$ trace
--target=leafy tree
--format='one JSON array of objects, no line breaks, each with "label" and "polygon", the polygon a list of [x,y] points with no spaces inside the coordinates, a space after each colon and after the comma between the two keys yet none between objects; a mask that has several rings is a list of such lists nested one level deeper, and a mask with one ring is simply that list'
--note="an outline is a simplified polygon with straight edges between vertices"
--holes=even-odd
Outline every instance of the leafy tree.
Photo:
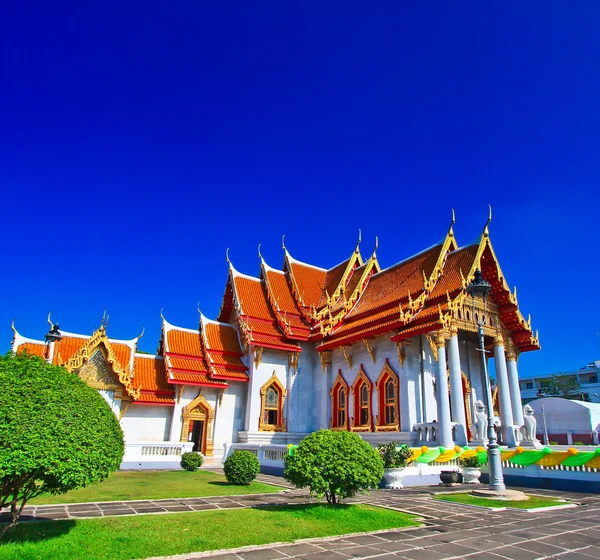
[{"label": "leafy tree", "polygon": [[256,456],[249,451],[243,450],[236,450],[224,461],[224,473],[227,479],[231,484],[240,485],[248,485],[255,479],[260,469],[260,464]]},{"label": "leafy tree", "polygon": [[354,433],[343,431],[320,430],[311,434],[302,440],[292,455],[288,455],[285,459],[284,477],[298,488],[309,487],[311,494],[320,498],[324,496],[329,504],[338,504],[342,499],[366,492],[370,488],[378,485],[383,475],[383,461],[378,451]]},{"label": "leafy tree", "polygon": [[124,452],[123,434],[118,421],[101,395],[78,377],[62,368],[48,364],[37,356],[7,354],[0,357],[0,507],[10,506],[11,522],[0,529],[0,538],[17,523],[22,510],[29,499],[47,492],[59,494],[102,481],[111,473],[119,468]]},{"label": "leafy tree", "polygon": [[544,396],[553,397],[557,397],[567,399],[581,399],[582,395],[581,386],[576,377],[574,377],[567,375],[553,375],[547,386],[541,390]]}]

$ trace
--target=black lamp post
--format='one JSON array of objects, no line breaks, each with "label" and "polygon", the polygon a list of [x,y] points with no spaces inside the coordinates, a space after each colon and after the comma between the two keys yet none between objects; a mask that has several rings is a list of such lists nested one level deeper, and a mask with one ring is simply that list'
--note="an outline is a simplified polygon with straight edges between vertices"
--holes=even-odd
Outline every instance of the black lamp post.
[{"label": "black lamp post", "polygon": [[[484,329],[486,309],[486,300],[491,290],[491,286],[482,276],[481,270],[476,269],[473,281],[466,288],[467,294],[471,296],[473,305],[473,317],[478,326],[479,347],[478,350],[481,354],[481,364],[484,380],[485,387],[486,405],[488,413],[488,424],[487,428],[488,436],[488,455],[489,489],[498,492],[505,492],[506,488],[504,483],[501,460],[500,448],[497,442],[496,434],[493,425],[493,406],[489,376],[485,354]],[[475,300],[480,297],[483,301],[483,310],[482,314],[478,316],[475,311]]]},{"label": "black lamp post", "polygon": [[52,342],[58,342],[62,339],[62,335],[59,330],[59,326],[58,324],[54,324],[53,326],[52,324],[50,331],[45,335],[46,343],[48,345]]}]

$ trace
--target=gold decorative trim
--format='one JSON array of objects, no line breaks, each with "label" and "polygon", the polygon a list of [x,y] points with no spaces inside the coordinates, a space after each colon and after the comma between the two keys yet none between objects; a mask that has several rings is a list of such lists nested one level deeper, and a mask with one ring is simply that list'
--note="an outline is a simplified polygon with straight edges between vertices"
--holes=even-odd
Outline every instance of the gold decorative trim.
[{"label": "gold decorative trim", "polygon": [[201,389],[200,390],[198,396],[185,407],[182,412],[182,425],[181,442],[188,442],[190,421],[204,421],[203,440],[200,445],[201,452],[206,456],[213,456],[214,448],[212,436],[212,430],[214,418],[214,410],[206,400]]},{"label": "gold decorative trim", "polygon": [[[261,402],[259,422],[259,431],[274,432],[283,432],[287,431],[286,424],[286,420],[284,417],[284,405],[287,392],[285,388],[278,378],[275,371],[266,383],[260,389]],[[280,401],[277,414],[278,418],[278,421],[276,425],[267,424],[263,420],[266,402],[266,391],[270,386],[275,386],[280,396]]]},{"label": "gold decorative trim", "polygon": [[345,359],[350,369],[352,368],[352,357],[349,352],[346,346],[341,346],[341,349]]},{"label": "gold decorative trim", "polygon": [[119,421],[122,419],[134,401],[130,400],[123,400],[122,399],[119,414],[119,418],[118,416]]},{"label": "gold decorative trim", "polygon": [[[400,431],[399,385],[400,386],[398,375],[394,371],[389,364],[387,358],[386,359],[384,366],[377,380],[375,385],[379,399],[379,414],[376,415],[375,428],[375,432],[386,431]],[[381,405],[382,401],[385,402],[385,396],[384,392],[382,400],[382,394],[385,390],[385,386],[384,382],[388,379],[390,379],[394,385],[395,393],[394,412],[397,422],[390,424],[382,423]],[[385,420],[385,415],[382,419]]]},{"label": "gold decorative trim", "polygon": [[298,368],[299,354],[299,352],[289,352],[288,357],[288,367],[291,371],[296,372],[297,372]]},{"label": "gold decorative trim", "polygon": [[319,352],[319,357],[321,362],[322,372],[326,374],[327,367],[330,367],[332,364],[332,352],[330,351],[322,351],[324,352]]},{"label": "gold decorative trim", "polygon": [[[119,362],[110,342],[107,337],[105,327],[101,325],[74,355],[70,358],[66,364],[58,362],[71,372],[75,372],[79,375],[81,369],[88,361],[98,349],[102,351],[103,356],[109,365],[128,395],[135,400],[139,398],[141,391],[141,387],[135,389],[132,382],[132,375],[128,368],[123,367]],[[118,393],[123,389],[113,384],[95,383],[88,382],[88,385],[98,389],[115,390],[115,398],[123,398]]]},{"label": "gold decorative trim", "polygon": [[[350,389],[341,372],[339,369],[338,373],[330,391],[331,405],[331,412],[332,416],[330,418],[329,428],[333,430],[348,430],[349,422],[349,395]],[[344,425],[337,426],[334,422],[334,416],[337,411],[337,405],[334,399],[338,391],[339,390],[343,390],[345,395],[346,410],[346,419]]]},{"label": "gold decorative trim", "polygon": [[405,341],[401,341],[396,343],[398,358],[401,366],[404,370],[404,367],[406,359],[406,346]]},{"label": "gold decorative trim", "polygon": [[434,340],[433,336],[427,333],[425,337],[430,347],[432,353],[436,362],[437,362],[438,358],[438,349]]},{"label": "gold decorative trim", "polygon": [[363,342],[374,364],[376,363],[376,360],[375,351],[371,345],[368,339],[363,339]]},{"label": "gold decorative trim", "polygon": [[260,366],[262,360],[262,356],[264,348],[260,346],[255,346],[254,349],[254,367],[257,368]]},{"label": "gold decorative trim", "polygon": [[[372,431],[372,424],[373,420],[372,413],[372,402],[373,384],[364,371],[362,364],[361,363],[357,376],[356,376],[352,385],[351,390],[353,397],[353,414],[350,426],[350,431],[357,432],[365,432]],[[366,424],[357,424],[357,412],[359,408],[360,398],[359,389],[363,384],[366,386],[368,394],[368,407],[367,409],[368,415]]]}]

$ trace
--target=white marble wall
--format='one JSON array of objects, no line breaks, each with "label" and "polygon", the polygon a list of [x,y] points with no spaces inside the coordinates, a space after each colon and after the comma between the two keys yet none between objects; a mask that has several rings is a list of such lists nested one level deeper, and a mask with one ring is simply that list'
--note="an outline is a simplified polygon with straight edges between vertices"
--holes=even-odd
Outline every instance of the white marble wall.
[{"label": "white marble wall", "polygon": [[168,441],[172,411],[172,407],[166,406],[157,406],[138,404],[132,404],[127,410],[120,422],[124,433],[125,441]]}]

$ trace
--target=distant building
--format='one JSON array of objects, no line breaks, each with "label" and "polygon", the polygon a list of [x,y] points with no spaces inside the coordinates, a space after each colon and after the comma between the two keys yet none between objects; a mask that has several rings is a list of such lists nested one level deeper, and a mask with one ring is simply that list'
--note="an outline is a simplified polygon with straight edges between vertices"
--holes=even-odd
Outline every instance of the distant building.
[{"label": "distant building", "polygon": [[519,379],[523,405],[543,396],[547,396],[544,392],[549,388],[554,375],[559,375],[562,377],[568,377],[577,380],[581,387],[581,396],[577,399],[591,402],[600,403],[600,360],[597,360],[577,370],[557,374],[549,374],[537,376],[529,379]]}]

